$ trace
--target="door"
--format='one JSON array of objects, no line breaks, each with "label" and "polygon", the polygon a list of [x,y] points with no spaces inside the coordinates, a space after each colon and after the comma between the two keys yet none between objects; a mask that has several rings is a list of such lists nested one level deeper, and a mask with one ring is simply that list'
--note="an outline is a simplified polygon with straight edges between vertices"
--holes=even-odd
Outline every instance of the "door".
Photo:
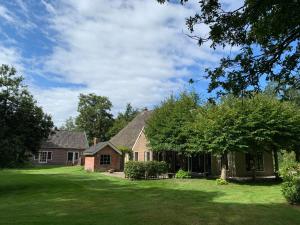
[{"label": "door", "polygon": [[78,163],[79,156],[79,152],[69,152],[68,151],[67,156],[68,163],[72,163],[73,165]]}]

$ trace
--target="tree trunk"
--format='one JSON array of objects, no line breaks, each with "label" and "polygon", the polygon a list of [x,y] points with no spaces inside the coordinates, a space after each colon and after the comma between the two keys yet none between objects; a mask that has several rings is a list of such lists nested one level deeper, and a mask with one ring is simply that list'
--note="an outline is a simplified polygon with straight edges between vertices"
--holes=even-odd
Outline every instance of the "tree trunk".
[{"label": "tree trunk", "polygon": [[278,179],[279,179],[279,172],[278,174],[279,169],[278,154],[278,153],[277,149],[275,149],[273,150],[274,160],[274,165],[275,171],[274,175],[275,173],[275,178]]},{"label": "tree trunk", "polygon": [[227,153],[223,153],[221,159],[221,174],[220,178],[224,180],[227,180]]},{"label": "tree trunk", "polygon": [[254,163],[256,163],[255,160],[256,159],[253,159],[252,172],[252,180],[255,181],[256,181],[256,164]]},{"label": "tree trunk", "polygon": [[222,162],[221,169],[221,177],[220,178],[224,180],[227,180],[227,169],[225,164],[223,163]]}]

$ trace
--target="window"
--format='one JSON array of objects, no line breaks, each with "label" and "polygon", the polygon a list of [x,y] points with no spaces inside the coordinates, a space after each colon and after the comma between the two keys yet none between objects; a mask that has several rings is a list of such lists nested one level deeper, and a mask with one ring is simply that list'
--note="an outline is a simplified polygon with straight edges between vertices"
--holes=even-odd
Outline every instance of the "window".
[{"label": "window", "polygon": [[100,165],[109,165],[111,162],[111,156],[109,155],[101,155],[100,158]]},{"label": "window", "polygon": [[42,163],[47,163],[47,153],[49,152],[44,151],[42,152],[40,152],[39,158],[39,162]]},{"label": "window", "polygon": [[79,152],[67,152],[67,160],[70,164],[70,162],[73,163],[73,164],[78,162],[79,156]]},{"label": "window", "polygon": [[68,157],[68,161],[73,161],[73,152],[68,152],[67,159]]},{"label": "window", "polygon": [[255,162],[255,167],[256,171],[264,171],[264,165],[263,154],[264,153],[260,152],[255,155],[247,153],[245,154],[246,164],[246,169],[247,171],[251,171]]},{"label": "window", "polygon": [[79,153],[77,152],[75,152],[75,160],[78,160],[79,156]]},{"label": "window", "polygon": [[150,161],[150,152],[145,152],[144,157],[145,162],[146,161]]},{"label": "window", "polygon": [[52,160],[52,152],[47,152],[47,160]]},{"label": "window", "polygon": [[138,152],[134,152],[134,160],[137,161],[138,161]]}]

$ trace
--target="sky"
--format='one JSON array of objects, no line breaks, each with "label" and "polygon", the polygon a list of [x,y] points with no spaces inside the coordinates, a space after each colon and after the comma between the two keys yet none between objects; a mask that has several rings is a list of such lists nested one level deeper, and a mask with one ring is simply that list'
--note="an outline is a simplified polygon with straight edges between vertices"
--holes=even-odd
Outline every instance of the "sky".
[{"label": "sky", "polygon": [[[24,76],[26,85],[44,111],[51,115],[56,126],[61,126],[68,117],[77,115],[78,94],[96,93],[98,95],[109,97],[113,105],[112,111],[114,115],[124,110],[126,104],[130,103],[137,108],[153,108],[169,95],[192,89],[197,91],[202,98],[208,97],[207,90],[209,81],[204,79],[204,69],[216,66],[220,57],[230,53],[233,49],[218,49],[214,51],[209,48],[209,43],[199,47],[196,42],[188,37],[189,32],[185,24],[185,19],[199,11],[197,1],[191,1],[183,6],[175,3],[159,4],[154,0],[8,0],[0,0],[0,64],[8,64],[16,67],[18,74]],[[241,5],[240,1],[232,0],[223,0],[222,3],[226,9],[233,9]],[[197,27],[196,35],[206,35],[208,31],[207,27],[201,25]],[[191,78],[198,81],[192,86],[187,82]]]}]

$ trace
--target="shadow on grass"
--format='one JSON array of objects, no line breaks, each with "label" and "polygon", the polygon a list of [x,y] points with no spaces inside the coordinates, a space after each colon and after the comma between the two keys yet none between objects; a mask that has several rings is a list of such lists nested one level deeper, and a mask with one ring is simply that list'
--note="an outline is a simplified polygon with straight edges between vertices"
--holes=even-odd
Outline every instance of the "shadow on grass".
[{"label": "shadow on grass", "polygon": [[222,197],[226,196],[226,192],[213,187],[208,191],[196,186],[191,189],[186,189],[177,186],[170,181],[142,181],[134,182],[122,179],[105,177],[97,174],[34,174],[18,173],[18,171],[12,171],[6,174],[0,174],[0,224],[49,224],[53,225],[76,224],[100,224],[107,225],[126,224],[130,225],[137,224],[151,225],[162,224],[166,225],[187,224],[242,224],[269,225],[283,224],[287,225],[294,224],[299,224],[300,210],[283,203],[270,204],[222,202]]}]

